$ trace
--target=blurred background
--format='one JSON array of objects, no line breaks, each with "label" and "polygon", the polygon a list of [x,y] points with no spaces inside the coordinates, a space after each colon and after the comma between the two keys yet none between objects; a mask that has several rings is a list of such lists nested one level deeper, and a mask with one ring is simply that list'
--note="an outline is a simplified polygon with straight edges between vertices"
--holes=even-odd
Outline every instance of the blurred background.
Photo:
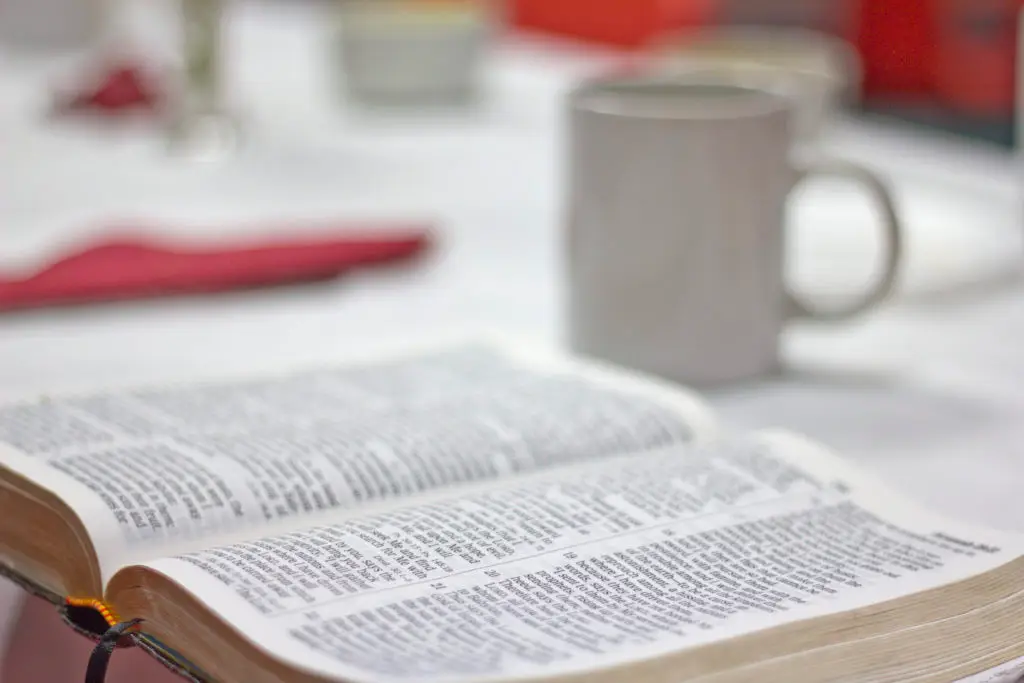
[{"label": "blurred background", "polygon": [[[1014,0],[471,0],[379,0],[375,4],[400,13],[414,8],[453,11],[452,7],[485,6],[501,36],[517,33],[556,37],[623,51],[642,51],[661,35],[725,26],[746,25],[806,28],[843,38],[855,48],[863,66],[862,99],[857,103],[863,112],[899,118],[1007,146],[1012,145],[1018,15],[1022,3]],[[52,49],[81,47],[88,44],[145,46],[161,58],[173,58],[177,3],[170,0],[143,0],[133,3],[110,0],[5,0],[0,7],[0,37],[8,48]],[[322,6],[326,15],[339,14],[345,5],[365,4],[357,0],[280,0],[261,4]],[[250,0],[225,0],[211,4],[230,6],[260,4]]]},{"label": "blurred background", "polygon": [[513,26],[583,39],[628,49],[641,49],[660,33],[730,25],[759,25],[809,28],[840,37],[854,46],[863,63],[863,98],[858,106],[862,113],[891,117],[1011,147],[1014,140],[1015,62],[1017,51],[1017,17],[1022,4],[1015,0],[661,0],[513,0],[508,7]]},{"label": "blurred background", "polygon": [[[739,429],[784,424],[827,442],[929,505],[978,523],[1024,530],[1024,509],[1016,503],[1024,476],[1024,284],[1024,204],[1019,147],[1019,19],[1024,0],[0,0],[0,398],[113,383],[160,382],[219,372],[246,372],[338,360],[379,343],[480,326],[560,344],[565,186],[565,97],[583,78],[648,66],[692,69],[710,57],[796,70],[809,43],[827,87],[809,112],[806,144],[859,162],[887,178],[906,226],[906,253],[893,299],[871,317],[840,329],[797,324],[785,333],[785,374],[709,392],[709,400]],[[880,238],[861,224],[878,218],[861,193],[841,183],[812,181],[790,203],[787,277],[803,292],[842,299],[874,277]],[[30,615],[12,585],[0,584],[0,647],[16,631],[22,644],[0,669],[0,683],[68,681],[80,674],[88,644],[41,611]],[[741,27],[746,37],[715,42],[723,30]]]}]

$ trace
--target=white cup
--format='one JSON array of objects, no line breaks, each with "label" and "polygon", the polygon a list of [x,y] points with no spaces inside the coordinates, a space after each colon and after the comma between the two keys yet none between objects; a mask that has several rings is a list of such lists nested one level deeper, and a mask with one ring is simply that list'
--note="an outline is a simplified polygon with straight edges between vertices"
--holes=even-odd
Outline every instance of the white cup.
[{"label": "white cup", "polygon": [[[875,306],[891,292],[902,250],[901,228],[889,192],[873,173],[847,161],[821,159],[797,163],[792,156],[792,103],[781,95],[739,86],[725,79],[697,83],[637,77],[589,82],[571,94],[567,259],[567,308],[569,343],[575,351],[693,385],[711,385],[756,377],[779,369],[779,337],[785,323],[795,317],[834,320],[848,319]],[[787,198],[802,178],[816,174],[847,178],[863,185],[881,209],[887,245],[881,279],[857,301],[838,309],[824,310],[799,301],[787,292],[784,282],[784,215]]]},{"label": "white cup", "polygon": [[451,6],[409,3],[398,0],[338,0],[338,54],[341,63],[343,88],[358,103],[382,104],[459,103],[473,100],[477,94],[484,53],[490,33],[490,16],[487,2],[460,2]]},{"label": "white cup", "polygon": [[656,61],[665,74],[683,78],[719,75],[757,88],[777,90],[795,100],[795,141],[799,144],[816,144],[823,129],[846,104],[859,99],[863,75],[861,60],[854,47],[839,38],[809,29],[759,26],[735,26],[701,30],[659,38],[652,47]]}]

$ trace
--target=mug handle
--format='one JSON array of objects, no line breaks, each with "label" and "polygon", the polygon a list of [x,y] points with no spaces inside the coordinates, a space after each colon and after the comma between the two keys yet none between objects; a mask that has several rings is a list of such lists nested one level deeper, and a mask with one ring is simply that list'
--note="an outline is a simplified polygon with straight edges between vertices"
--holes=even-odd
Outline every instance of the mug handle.
[{"label": "mug handle", "polygon": [[862,185],[882,212],[882,220],[886,244],[884,248],[884,271],[878,282],[858,300],[842,307],[830,310],[817,309],[806,304],[791,293],[787,294],[789,317],[831,322],[846,320],[857,316],[881,304],[891,293],[895,285],[900,265],[903,258],[904,238],[902,223],[897,214],[892,194],[878,175],[863,166],[845,160],[824,158],[800,163],[797,168],[797,177],[793,189],[810,176],[823,176],[847,179]]}]

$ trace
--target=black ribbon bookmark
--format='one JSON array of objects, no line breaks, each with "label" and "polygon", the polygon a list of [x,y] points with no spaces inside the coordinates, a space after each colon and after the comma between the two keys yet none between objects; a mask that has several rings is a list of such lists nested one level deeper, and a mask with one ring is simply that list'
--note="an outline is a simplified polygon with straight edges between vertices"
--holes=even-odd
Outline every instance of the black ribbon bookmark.
[{"label": "black ribbon bookmark", "polygon": [[143,621],[137,618],[123,622],[109,628],[97,644],[92,653],[89,660],[85,677],[85,683],[104,683],[105,678],[111,656],[121,638],[131,629]]}]

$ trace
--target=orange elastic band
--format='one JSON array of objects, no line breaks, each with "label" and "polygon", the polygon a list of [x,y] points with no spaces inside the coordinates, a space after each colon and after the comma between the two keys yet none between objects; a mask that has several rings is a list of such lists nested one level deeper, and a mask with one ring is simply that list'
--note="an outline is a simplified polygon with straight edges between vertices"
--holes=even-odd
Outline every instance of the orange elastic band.
[{"label": "orange elastic band", "polygon": [[68,597],[64,599],[68,606],[92,608],[98,612],[107,621],[108,625],[113,626],[117,625],[120,621],[116,614],[105,604],[102,601],[90,598],[78,598]]}]

